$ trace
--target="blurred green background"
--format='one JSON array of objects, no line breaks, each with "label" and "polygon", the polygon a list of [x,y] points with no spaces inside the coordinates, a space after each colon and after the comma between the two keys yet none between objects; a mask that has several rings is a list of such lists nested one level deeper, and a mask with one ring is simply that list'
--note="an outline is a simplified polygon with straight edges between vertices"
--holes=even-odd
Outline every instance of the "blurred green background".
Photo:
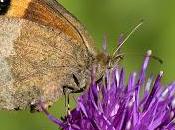
[{"label": "blurred green background", "polygon": [[[129,39],[123,47],[122,51],[127,54],[122,62],[123,66],[125,66],[128,73],[132,70],[138,70],[142,62],[143,56],[145,54],[146,50],[150,49],[153,51],[153,55],[160,57],[164,62],[162,65],[153,59],[149,67],[149,72],[156,74],[162,69],[164,73],[163,83],[169,83],[175,79],[175,62],[174,58],[175,54],[175,7],[174,9],[175,1],[173,0],[166,1],[164,0],[59,0],[61,4],[79,19],[86,27],[95,40],[99,49],[100,49],[104,33],[107,34],[108,41],[109,45],[109,50],[111,51],[115,48],[117,39],[120,33],[124,33],[130,31],[132,27],[136,25],[142,19],[144,19],[144,23],[134,35]],[[32,114],[27,111],[14,112],[0,111],[0,130],[52,130],[57,129],[57,126],[49,121],[47,119],[43,113],[38,113]],[[54,115],[58,117],[65,114],[65,110],[64,103],[61,98],[49,111]]]}]

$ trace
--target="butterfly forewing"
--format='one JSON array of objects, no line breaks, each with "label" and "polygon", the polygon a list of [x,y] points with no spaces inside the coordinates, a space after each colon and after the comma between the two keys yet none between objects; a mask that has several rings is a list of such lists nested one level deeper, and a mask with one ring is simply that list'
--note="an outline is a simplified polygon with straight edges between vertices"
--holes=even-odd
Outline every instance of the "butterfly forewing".
[{"label": "butterfly forewing", "polygon": [[91,53],[96,54],[96,51],[93,40],[87,32],[83,25],[70,13],[60,4],[55,0],[12,0],[10,8],[6,14],[6,16],[14,17],[18,17],[22,18],[45,25],[54,27],[59,29],[67,35],[78,42],[84,43]]}]

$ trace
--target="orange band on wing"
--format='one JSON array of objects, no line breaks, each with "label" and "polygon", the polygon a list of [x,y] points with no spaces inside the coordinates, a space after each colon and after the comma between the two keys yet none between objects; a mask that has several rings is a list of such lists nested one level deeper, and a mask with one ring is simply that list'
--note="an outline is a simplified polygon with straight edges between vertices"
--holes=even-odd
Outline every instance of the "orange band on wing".
[{"label": "orange band on wing", "polygon": [[28,6],[31,1],[32,0],[11,0],[11,5],[7,13],[6,12],[6,16],[15,17],[22,17],[24,15],[25,11],[28,7]]}]

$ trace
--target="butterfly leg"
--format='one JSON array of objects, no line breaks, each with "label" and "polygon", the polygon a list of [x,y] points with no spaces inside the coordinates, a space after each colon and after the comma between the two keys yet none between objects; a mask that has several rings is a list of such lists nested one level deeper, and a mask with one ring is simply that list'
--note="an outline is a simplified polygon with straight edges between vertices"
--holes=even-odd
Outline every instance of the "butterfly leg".
[{"label": "butterfly leg", "polygon": [[74,89],[75,87],[67,86],[63,86],[63,93],[65,96],[65,103],[66,111],[67,115],[70,115],[70,94],[76,93],[80,93],[84,91],[85,87],[81,88],[83,87],[80,87],[80,84],[78,78],[74,75],[76,74],[72,74],[72,76],[73,80],[77,87],[75,88],[80,88],[78,89]]},{"label": "butterfly leg", "polygon": [[70,102],[70,96],[72,89],[72,88],[67,86],[63,86],[63,92],[65,97],[65,101],[66,113],[68,115],[70,115],[70,104],[69,106]]}]

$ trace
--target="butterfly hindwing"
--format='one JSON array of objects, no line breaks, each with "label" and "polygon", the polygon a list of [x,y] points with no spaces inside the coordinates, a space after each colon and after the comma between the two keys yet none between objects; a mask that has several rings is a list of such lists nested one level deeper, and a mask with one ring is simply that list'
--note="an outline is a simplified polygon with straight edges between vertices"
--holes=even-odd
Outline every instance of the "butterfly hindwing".
[{"label": "butterfly hindwing", "polygon": [[37,24],[37,23],[20,18],[11,18],[4,16],[0,16],[0,54],[0,108],[9,109],[9,110],[17,108],[23,109],[28,106],[35,103],[42,98],[46,103],[46,105],[52,104],[62,94],[62,90],[63,86],[71,86],[75,88],[73,89],[78,89],[72,76],[75,75],[81,84],[81,80],[87,79],[87,69],[91,63],[92,59],[90,54],[85,45],[72,39],[61,31],[62,30],[52,28]]}]

